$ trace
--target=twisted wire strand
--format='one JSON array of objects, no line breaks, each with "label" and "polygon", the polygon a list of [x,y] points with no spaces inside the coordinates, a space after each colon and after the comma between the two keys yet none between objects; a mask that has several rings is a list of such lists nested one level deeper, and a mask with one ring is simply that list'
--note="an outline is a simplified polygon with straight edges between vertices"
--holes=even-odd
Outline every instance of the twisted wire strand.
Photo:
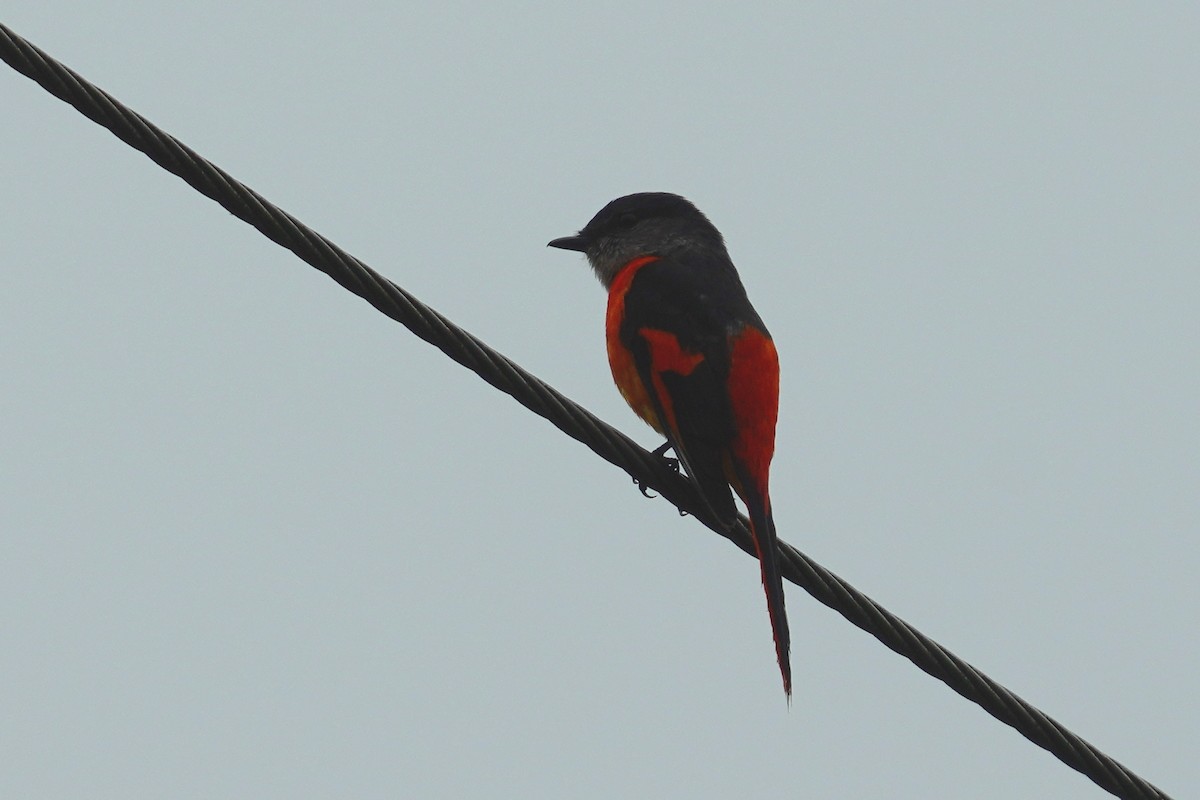
[{"label": "twisted wire strand", "polygon": [[[423,303],[409,293],[269,201],[0,23],[0,58],[51,93],[253,227],[449,356],[633,477],[752,556],[756,556],[745,515],[729,530],[711,515],[692,483],[667,467],[664,461]],[[1145,798],[1169,799],[1168,795],[934,641],[790,545],[779,542],[779,563],[783,576],[920,668],[1117,797],[1138,800]]]}]

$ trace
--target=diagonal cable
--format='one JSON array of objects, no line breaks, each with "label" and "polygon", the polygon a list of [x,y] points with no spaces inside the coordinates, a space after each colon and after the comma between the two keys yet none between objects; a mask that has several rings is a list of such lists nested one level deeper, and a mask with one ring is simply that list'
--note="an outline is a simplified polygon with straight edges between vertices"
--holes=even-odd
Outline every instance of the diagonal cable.
[{"label": "diagonal cable", "polygon": [[[728,531],[712,516],[693,485],[635,442],[525,370],[297,220],[0,23],[0,57],[18,71],[229,211],[448,355],[642,483],[659,491],[662,496],[753,556],[755,552],[745,516]],[[784,542],[779,543],[780,568],[786,578],[919,667],[1117,797],[1169,799],[1168,795],[882,607],[836,575]]]}]

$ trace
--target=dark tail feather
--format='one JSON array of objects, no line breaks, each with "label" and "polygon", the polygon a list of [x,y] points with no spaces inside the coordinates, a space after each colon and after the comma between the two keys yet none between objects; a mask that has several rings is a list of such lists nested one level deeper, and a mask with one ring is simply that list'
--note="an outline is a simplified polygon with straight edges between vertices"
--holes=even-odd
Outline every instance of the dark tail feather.
[{"label": "dark tail feather", "polygon": [[768,494],[761,490],[744,473],[739,475],[746,490],[746,501],[751,522],[751,531],[760,561],[762,578],[778,662],[782,677],[784,689],[790,702],[791,694],[790,635],[786,612],[782,578],[779,567],[777,551],[777,538]]}]

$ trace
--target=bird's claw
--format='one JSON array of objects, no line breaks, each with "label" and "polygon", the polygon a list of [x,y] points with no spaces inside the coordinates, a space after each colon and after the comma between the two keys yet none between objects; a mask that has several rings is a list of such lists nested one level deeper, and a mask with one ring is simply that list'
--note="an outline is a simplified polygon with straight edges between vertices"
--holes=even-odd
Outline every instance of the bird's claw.
[{"label": "bird's claw", "polygon": [[[664,463],[667,468],[678,474],[680,470],[679,459],[665,456],[665,453],[672,448],[671,442],[667,441],[653,451],[652,455],[659,457]],[[639,490],[645,497],[653,499],[656,495],[651,494],[645,484],[635,476],[632,481],[638,486]],[[680,514],[686,516],[686,512],[680,511]]]}]

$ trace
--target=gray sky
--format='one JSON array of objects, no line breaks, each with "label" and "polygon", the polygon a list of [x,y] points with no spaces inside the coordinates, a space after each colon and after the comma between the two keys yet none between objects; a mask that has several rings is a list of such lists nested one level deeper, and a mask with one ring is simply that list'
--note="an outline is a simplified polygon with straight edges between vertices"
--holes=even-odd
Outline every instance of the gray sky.
[{"label": "gray sky", "polygon": [[[1011,3],[986,13],[949,5],[730,4],[725,7],[444,3],[435,10],[390,3],[106,3],[92,11],[9,0],[0,20],[647,446],[659,442],[625,407],[609,377],[602,340],[603,293],[579,257],[543,245],[582,226],[606,200],[632,191],[667,190],[687,195],[719,225],[781,353],[784,388],[772,493],[780,535],[1145,777],[1181,797],[1200,790],[1197,633],[1200,509],[1200,5]],[[789,584],[796,701],[784,704],[755,562],[662,501],[642,500],[627,478],[9,69],[0,69],[0,223],[6,272],[0,299],[0,795],[7,797],[1104,797],[1099,789]]]}]

